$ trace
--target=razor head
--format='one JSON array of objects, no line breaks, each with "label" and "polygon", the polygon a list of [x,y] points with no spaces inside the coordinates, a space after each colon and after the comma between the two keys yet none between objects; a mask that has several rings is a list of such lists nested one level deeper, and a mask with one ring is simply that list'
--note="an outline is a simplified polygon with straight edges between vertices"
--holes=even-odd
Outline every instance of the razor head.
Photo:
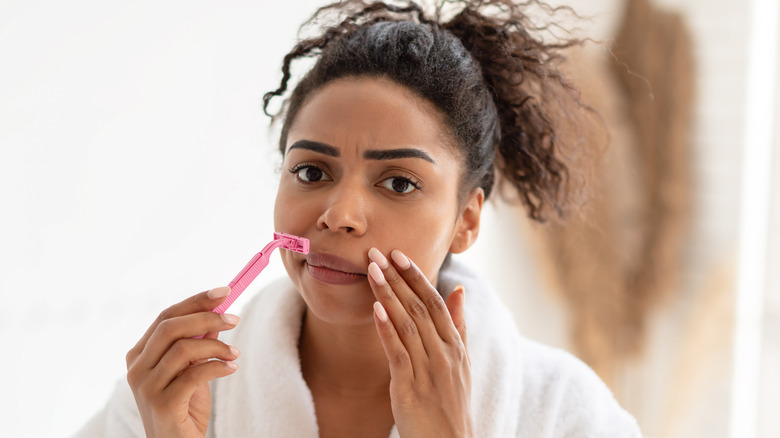
[{"label": "razor head", "polygon": [[308,239],[289,234],[281,233],[274,232],[274,240],[279,240],[283,242],[280,248],[281,248],[305,254],[309,254],[309,243],[310,243]]}]

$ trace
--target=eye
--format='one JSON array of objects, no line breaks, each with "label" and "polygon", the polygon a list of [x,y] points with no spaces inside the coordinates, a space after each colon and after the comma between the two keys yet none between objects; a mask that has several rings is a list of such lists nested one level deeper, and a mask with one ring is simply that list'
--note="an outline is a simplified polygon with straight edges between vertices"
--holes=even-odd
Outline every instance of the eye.
[{"label": "eye", "polygon": [[298,179],[303,182],[310,183],[330,180],[330,179],[323,169],[317,166],[309,164],[301,164],[290,169],[290,172],[295,174]]},{"label": "eye", "polygon": [[419,189],[419,184],[415,182],[408,178],[402,177],[391,177],[384,180],[380,183],[382,187],[387,188],[387,189],[399,194],[407,194]]}]

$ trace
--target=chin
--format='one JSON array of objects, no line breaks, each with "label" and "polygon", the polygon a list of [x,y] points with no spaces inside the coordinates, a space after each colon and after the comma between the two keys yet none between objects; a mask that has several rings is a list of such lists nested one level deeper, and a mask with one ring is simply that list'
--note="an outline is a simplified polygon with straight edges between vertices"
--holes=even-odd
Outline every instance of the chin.
[{"label": "chin", "polygon": [[337,285],[324,283],[313,278],[304,272],[302,278],[298,277],[294,282],[299,293],[305,302],[309,311],[313,313],[316,317],[324,322],[335,325],[352,326],[363,325],[369,323],[373,324],[373,304],[376,300],[371,290],[367,280],[360,283],[344,285]]}]

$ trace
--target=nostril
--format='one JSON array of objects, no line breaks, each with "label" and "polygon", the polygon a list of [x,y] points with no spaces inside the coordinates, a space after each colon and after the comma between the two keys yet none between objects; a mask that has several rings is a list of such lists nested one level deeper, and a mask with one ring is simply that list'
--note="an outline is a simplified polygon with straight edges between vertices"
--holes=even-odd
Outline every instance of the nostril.
[{"label": "nostril", "polygon": [[317,223],[318,230],[343,233],[354,235],[365,233],[365,218],[362,217],[362,212],[355,213],[352,208],[348,208],[341,204],[331,206],[318,218]]}]

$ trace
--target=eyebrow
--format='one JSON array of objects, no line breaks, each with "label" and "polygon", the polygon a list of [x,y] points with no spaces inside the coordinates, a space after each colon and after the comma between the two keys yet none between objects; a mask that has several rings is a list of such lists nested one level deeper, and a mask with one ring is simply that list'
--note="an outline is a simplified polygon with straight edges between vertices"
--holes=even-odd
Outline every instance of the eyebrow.
[{"label": "eyebrow", "polygon": [[437,163],[426,153],[420,149],[412,148],[399,148],[401,149],[379,150],[371,150],[365,151],[363,155],[365,159],[382,160],[388,160],[406,158],[419,158],[430,162],[435,165]]},{"label": "eyebrow", "polygon": [[308,150],[330,156],[335,157],[339,157],[340,153],[338,149],[332,146],[322,143],[314,141],[308,140],[300,140],[293,143],[288,150],[288,152],[294,149],[303,149]]},{"label": "eyebrow", "polygon": [[[435,160],[428,154],[422,150],[415,148],[397,148],[399,149],[376,150],[366,150],[363,155],[364,159],[379,160],[388,160],[408,158],[419,158],[427,161],[433,164],[436,164]],[[298,140],[289,147],[288,152],[294,149],[301,149],[308,150],[329,156],[336,157],[340,157],[340,151],[335,147],[322,143],[310,140]]]}]

